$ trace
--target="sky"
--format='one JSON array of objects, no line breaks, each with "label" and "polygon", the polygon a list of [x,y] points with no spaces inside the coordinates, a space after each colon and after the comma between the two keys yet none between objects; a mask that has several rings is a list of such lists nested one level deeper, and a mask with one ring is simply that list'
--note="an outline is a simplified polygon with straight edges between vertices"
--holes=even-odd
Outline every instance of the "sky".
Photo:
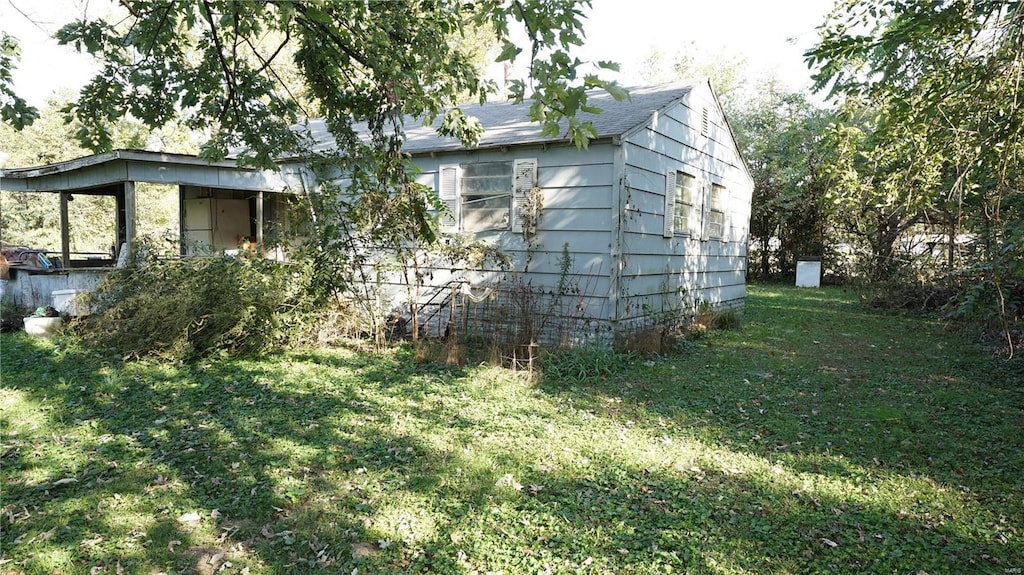
[{"label": "sky", "polygon": [[[587,41],[578,55],[583,60],[610,60],[620,63],[621,72],[613,77],[626,86],[641,84],[651,75],[644,69],[643,62],[657,50],[669,64],[679,53],[696,51],[702,59],[718,56],[745,59],[750,80],[773,76],[795,91],[810,86],[810,76],[801,54],[813,45],[817,38],[816,30],[832,7],[832,0],[788,0],[784,2],[763,0],[593,0],[584,25]],[[72,48],[60,46],[50,37],[64,24],[84,14],[99,15],[110,9],[111,0],[0,0],[0,28],[19,39],[23,57],[14,73],[15,90],[33,105],[41,106],[56,89],[77,91],[98,70],[88,57],[76,53]]]}]

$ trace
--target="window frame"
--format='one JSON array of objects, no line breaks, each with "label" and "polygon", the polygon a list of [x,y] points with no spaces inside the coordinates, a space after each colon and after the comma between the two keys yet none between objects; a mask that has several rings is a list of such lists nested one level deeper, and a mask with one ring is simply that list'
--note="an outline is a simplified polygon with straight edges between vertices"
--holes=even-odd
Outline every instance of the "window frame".
[{"label": "window frame", "polygon": [[[665,223],[663,236],[667,238],[682,235],[694,236],[695,223],[694,218],[699,202],[700,187],[697,176],[684,170],[672,169],[667,171],[666,176],[665,209]],[[689,194],[683,194],[686,190]]]},{"label": "window frame", "polygon": [[[531,191],[537,186],[537,158],[516,158],[439,165],[437,173],[436,188],[439,201],[446,206],[448,213],[440,219],[442,231],[475,233],[488,232],[504,232],[523,233],[523,220]],[[504,213],[501,224],[494,224],[495,218],[479,220],[469,223],[492,222],[467,226],[467,213],[472,215],[476,209],[493,209]],[[483,207],[484,202],[493,201],[497,198],[507,198],[507,204],[494,208]],[[484,185],[474,187],[473,180]],[[496,188],[494,180],[500,180]]]},{"label": "window frame", "polygon": [[[722,239],[726,237],[726,204],[725,197],[727,193],[727,188],[720,184],[712,183],[710,189],[708,203],[708,215],[705,223],[706,227],[706,236],[710,239]],[[716,225],[719,227],[717,235],[712,228]],[[720,220],[717,224],[714,219]]]},{"label": "window frame", "polygon": [[[514,183],[514,160],[498,160],[481,162],[463,163],[459,165],[459,194],[460,230],[475,233],[491,231],[507,231],[512,229],[512,218]],[[471,228],[467,228],[467,214],[472,214],[478,210],[492,210],[498,212],[505,212],[502,224],[496,225],[492,223]],[[496,191],[481,188],[474,190],[470,189],[470,182],[484,182],[490,180],[507,180],[507,187]],[[501,206],[496,208],[472,207],[474,203],[479,205],[501,198],[505,200]],[[507,168],[507,173],[500,174],[488,173],[488,169],[499,164],[503,170]],[[476,169],[485,172],[478,175],[469,175]]]}]

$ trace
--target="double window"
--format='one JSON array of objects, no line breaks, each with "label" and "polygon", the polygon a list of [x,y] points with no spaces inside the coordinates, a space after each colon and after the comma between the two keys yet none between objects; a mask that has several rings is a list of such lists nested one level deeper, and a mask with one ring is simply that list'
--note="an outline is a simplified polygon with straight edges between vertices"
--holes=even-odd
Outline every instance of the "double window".
[{"label": "double window", "polygon": [[510,230],[518,232],[522,230],[523,210],[532,189],[537,185],[537,159],[517,159],[506,161],[480,162],[441,166],[439,173],[438,198],[445,204],[447,213],[441,216],[441,226],[447,231],[480,232]]},{"label": "double window", "polygon": [[666,173],[664,237],[673,237],[677,235],[688,235],[695,239],[723,239],[726,228],[726,208],[727,192],[725,187],[717,184],[702,185],[694,175],[681,171],[673,170]]}]

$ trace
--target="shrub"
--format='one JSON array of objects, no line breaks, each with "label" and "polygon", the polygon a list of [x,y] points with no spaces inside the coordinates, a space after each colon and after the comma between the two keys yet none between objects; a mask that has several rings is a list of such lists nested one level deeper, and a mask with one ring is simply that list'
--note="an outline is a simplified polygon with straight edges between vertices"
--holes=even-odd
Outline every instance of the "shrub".
[{"label": "shrub", "polygon": [[914,280],[895,280],[871,284],[867,289],[865,297],[867,305],[877,309],[914,311],[918,312],[939,310],[949,305],[956,297],[957,287],[945,277],[931,280],[924,281]]},{"label": "shrub", "polygon": [[153,356],[186,362],[217,353],[235,356],[256,354],[283,343],[303,324],[303,314],[311,307],[304,303],[302,292],[304,268],[256,258],[220,256],[216,257],[149,261],[139,266],[114,270],[91,296],[93,314],[78,324],[77,331],[84,343],[102,351],[110,351],[127,358]]}]

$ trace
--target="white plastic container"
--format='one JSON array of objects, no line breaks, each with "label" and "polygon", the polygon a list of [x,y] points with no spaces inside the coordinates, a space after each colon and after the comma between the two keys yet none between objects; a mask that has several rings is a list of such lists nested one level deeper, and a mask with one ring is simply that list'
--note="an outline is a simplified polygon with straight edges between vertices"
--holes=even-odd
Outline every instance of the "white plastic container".
[{"label": "white plastic container", "polygon": [[816,288],[820,287],[821,269],[821,263],[820,259],[816,260],[807,259],[809,260],[797,261],[795,287],[809,287]]},{"label": "white plastic container", "polygon": [[53,303],[53,307],[60,313],[75,317],[88,315],[90,311],[80,296],[88,292],[80,290],[69,289],[65,290],[56,290],[51,292]]},{"label": "white plastic container", "polygon": [[57,332],[62,326],[62,318],[58,317],[24,317],[24,325],[26,333],[33,336],[48,338],[55,336]]}]

